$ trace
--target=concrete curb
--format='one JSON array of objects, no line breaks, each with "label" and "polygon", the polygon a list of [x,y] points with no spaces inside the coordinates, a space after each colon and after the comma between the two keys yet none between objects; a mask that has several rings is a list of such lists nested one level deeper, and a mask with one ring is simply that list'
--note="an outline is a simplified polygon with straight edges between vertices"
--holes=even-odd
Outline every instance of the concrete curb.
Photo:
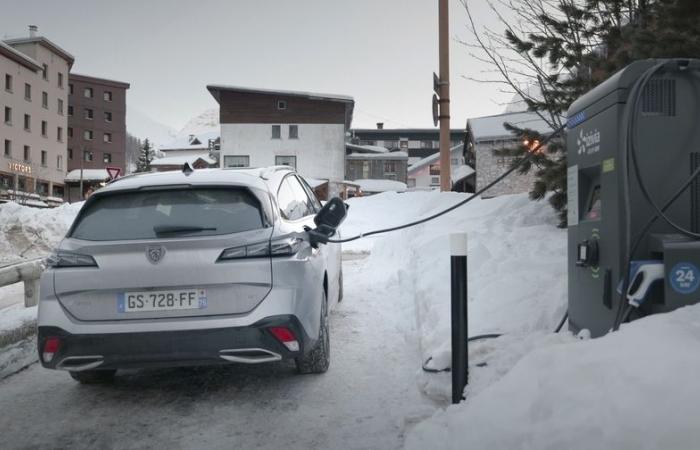
[{"label": "concrete curb", "polygon": [[19,326],[9,330],[4,330],[0,331],[0,380],[9,376],[19,371],[32,364],[38,360],[36,341],[37,323],[36,319],[25,321]]},{"label": "concrete curb", "polygon": [[0,353],[7,346],[14,344],[36,334],[37,330],[37,323],[36,319],[22,322],[22,325],[13,329],[0,331]]},{"label": "concrete curb", "polygon": [[38,361],[38,357],[36,339],[36,334],[32,336],[3,348],[0,349],[0,380],[10,376],[33,364]]}]

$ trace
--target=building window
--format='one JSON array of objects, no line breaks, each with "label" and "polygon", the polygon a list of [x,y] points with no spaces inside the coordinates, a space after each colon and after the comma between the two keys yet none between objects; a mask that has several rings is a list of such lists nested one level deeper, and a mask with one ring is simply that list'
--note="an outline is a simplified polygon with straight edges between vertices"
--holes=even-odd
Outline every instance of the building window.
[{"label": "building window", "polygon": [[67,132],[68,138],[72,138],[73,136],[73,129],[72,127],[68,127]]},{"label": "building window", "polygon": [[57,169],[62,170],[63,168],[63,162],[62,155],[57,155]]},{"label": "building window", "polygon": [[298,125],[289,125],[289,139],[298,139]]},{"label": "building window", "polygon": [[233,167],[249,167],[249,155],[225,155],[224,158],[224,167],[232,168]]},{"label": "building window", "polygon": [[58,75],[58,86],[59,88],[63,88],[63,73],[59,72]]},{"label": "building window", "polygon": [[281,139],[281,125],[272,125],[272,139]]},{"label": "building window", "polygon": [[67,149],[68,159],[72,160],[73,158],[73,149],[71,148],[69,148]]},{"label": "building window", "polygon": [[87,88],[84,88],[84,97],[87,98],[93,98],[93,89],[89,87],[85,87]]},{"label": "building window", "polygon": [[90,151],[84,151],[83,154],[83,160],[89,162],[93,161],[93,159],[94,157],[92,152]]},{"label": "building window", "polygon": [[44,80],[48,80],[48,65],[46,64],[42,64],[42,76]]},{"label": "building window", "polygon": [[31,131],[31,117],[29,114],[25,114],[24,117],[24,130],[29,131]]},{"label": "building window", "polygon": [[48,137],[47,132],[47,121],[42,121],[41,124],[41,135],[44,137]]},{"label": "building window", "polygon": [[23,150],[23,158],[25,162],[29,162],[31,157],[31,150],[30,146],[25,145]]},{"label": "building window", "polygon": [[292,167],[296,169],[296,156],[275,156],[275,165],[284,165]]},{"label": "building window", "polygon": [[74,110],[72,105],[69,105],[67,109],[68,115],[69,116],[73,116],[73,112]]},{"label": "building window", "polygon": [[47,151],[43,150],[41,152],[41,165],[45,167],[47,166]]},{"label": "building window", "polygon": [[4,156],[9,157],[11,156],[11,141],[6,139],[5,138],[4,145]]},{"label": "building window", "polygon": [[104,91],[103,93],[103,97],[104,101],[111,102],[113,98],[112,93],[111,91]]},{"label": "building window", "polygon": [[12,108],[6,106],[4,109],[4,123],[8,125],[11,125],[12,123]]},{"label": "building window", "polygon": [[112,141],[112,134],[110,133],[104,133],[103,137],[103,141],[106,143],[111,143]]},{"label": "building window", "polygon": [[440,185],[440,180],[439,176],[432,176],[431,179],[431,186],[436,186]]},{"label": "building window", "polygon": [[104,153],[103,156],[103,163],[110,163],[112,162],[112,158],[110,153]]},{"label": "building window", "polygon": [[84,130],[84,135],[83,133],[84,139],[85,140],[93,140],[93,131],[91,130]]},{"label": "building window", "polygon": [[398,142],[396,141],[384,141],[384,147],[390,150],[393,149],[398,148]]},{"label": "building window", "polygon": [[385,161],[384,164],[384,170],[385,174],[395,174],[396,172],[396,162],[394,161]]},{"label": "building window", "polygon": [[400,140],[400,146],[399,144],[400,149],[408,149],[409,147],[409,145],[408,140],[404,139]]},{"label": "building window", "polygon": [[58,99],[57,105],[58,105],[57,109],[59,114],[62,115],[64,114],[64,103],[62,99]]},{"label": "building window", "polygon": [[105,111],[104,114],[104,120],[107,122],[112,122],[112,112]]},{"label": "building window", "polygon": [[[426,149],[432,149],[433,147],[433,141],[431,140],[424,140],[420,142],[421,148]],[[415,183],[415,180],[414,181]]]},{"label": "building window", "polygon": [[6,74],[5,77],[5,90],[9,92],[12,92],[13,90],[13,79],[12,75],[8,74]]},{"label": "building window", "polygon": [[439,164],[431,164],[429,168],[429,174],[432,175],[440,175],[440,168]]},{"label": "building window", "polygon": [[60,142],[64,141],[63,140],[63,128],[61,127],[57,127],[57,140]]},{"label": "building window", "polygon": [[280,110],[286,110],[287,108],[287,101],[285,100],[277,100],[276,105],[277,109]]},{"label": "building window", "polygon": [[94,115],[94,111],[92,109],[86,108],[85,107],[84,114],[84,118],[88,120],[93,120]]},{"label": "building window", "polygon": [[31,86],[29,83],[25,83],[25,98],[26,100],[31,101]]},{"label": "building window", "polygon": [[42,107],[48,109],[48,93],[46,92],[42,92]]},{"label": "building window", "polygon": [[74,86],[71,82],[69,85],[69,95],[73,95],[74,91]]}]

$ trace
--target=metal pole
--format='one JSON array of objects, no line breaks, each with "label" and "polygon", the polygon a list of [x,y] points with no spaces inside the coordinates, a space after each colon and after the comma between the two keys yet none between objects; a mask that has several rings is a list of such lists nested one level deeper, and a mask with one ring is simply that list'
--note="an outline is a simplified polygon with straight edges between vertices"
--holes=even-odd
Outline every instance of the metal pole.
[{"label": "metal pole", "polygon": [[457,404],[464,399],[463,393],[468,381],[468,322],[467,299],[467,233],[462,233],[450,234],[451,260],[451,293],[452,361],[451,365],[452,383],[452,403]]},{"label": "metal pole", "polygon": [[439,76],[440,82],[439,91],[440,152],[440,183],[441,191],[451,191],[450,133],[450,102],[449,85],[450,81],[449,66],[449,25],[448,0],[439,0]]},{"label": "metal pole", "polygon": [[84,146],[80,156],[81,165],[80,166],[80,181],[79,186],[80,196],[80,200],[84,200],[83,181],[83,174],[84,162],[85,152],[85,148]]}]

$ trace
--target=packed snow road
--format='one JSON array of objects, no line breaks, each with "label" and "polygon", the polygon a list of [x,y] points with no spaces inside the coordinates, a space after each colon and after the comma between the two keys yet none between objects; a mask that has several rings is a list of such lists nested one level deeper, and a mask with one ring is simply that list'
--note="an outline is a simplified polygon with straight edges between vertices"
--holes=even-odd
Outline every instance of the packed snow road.
[{"label": "packed snow road", "polygon": [[434,408],[418,391],[415,380],[420,358],[412,326],[397,319],[396,308],[411,307],[386,286],[370,286],[362,282],[365,258],[356,256],[344,261],[345,298],[331,314],[332,363],[329,371],[322,375],[298,375],[292,363],[278,363],[255,366],[237,365],[204,368],[137,371],[119,374],[113,384],[100,386],[79,385],[64,372],[45,370],[37,364],[0,382],[0,448],[23,448],[200,448],[381,449],[401,448],[405,434],[416,422],[431,415]]}]

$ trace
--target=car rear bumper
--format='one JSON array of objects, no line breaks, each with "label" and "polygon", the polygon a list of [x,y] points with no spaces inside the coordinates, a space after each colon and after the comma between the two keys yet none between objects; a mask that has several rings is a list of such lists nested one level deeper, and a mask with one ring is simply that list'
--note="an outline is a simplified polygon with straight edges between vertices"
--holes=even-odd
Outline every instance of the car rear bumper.
[{"label": "car rear bumper", "polygon": [[[161,367],[194,366],[235,362],[246,363],[261,363],[297,357],[312,347],[314,343],[295,316],[283,315],[263,319],[250,326],[209,329],[99,334],[72,334],[60,328],[51,326],[38,326],[38,347],[41,364],[46,368],[76,371],[94,369],[115,369]],[[299,351],[290,351],[270,333],[268,328],[279,326],[290,328],[299,341]],[[50,361],[45,361],[42,352],[46,339],[53,336],[58,337],[60,342],[59,348]]]}]

